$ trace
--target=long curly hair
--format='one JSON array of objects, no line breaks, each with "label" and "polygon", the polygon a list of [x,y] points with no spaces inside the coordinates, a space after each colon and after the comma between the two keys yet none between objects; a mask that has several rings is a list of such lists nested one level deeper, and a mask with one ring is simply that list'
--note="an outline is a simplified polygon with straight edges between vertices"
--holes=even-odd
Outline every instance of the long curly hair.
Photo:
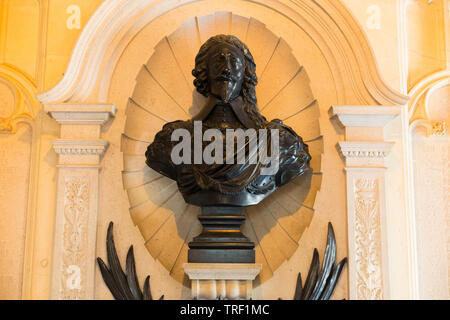
[{"label": "long curly hair", "polygon": [[257,100],[255,90],[258,81],[256,73],[256,65],[253,57],[250,51],[246,45],[236,37],[231,35],[225,35],[221,34],[209,38],[201,47],[195,59],[195,67],[192,71],[192,75],[196,78],[193,82],[198,92],[208,98],[210,91],[208,80],[208,62],[209,52],[212,47],[224,43],[232,45],[241,51],[245,59],[245,73],[240,95],[243,98],[245,110],[256,124],[259,126],[263,126],[267,121],[259,112],[257,106]]}]

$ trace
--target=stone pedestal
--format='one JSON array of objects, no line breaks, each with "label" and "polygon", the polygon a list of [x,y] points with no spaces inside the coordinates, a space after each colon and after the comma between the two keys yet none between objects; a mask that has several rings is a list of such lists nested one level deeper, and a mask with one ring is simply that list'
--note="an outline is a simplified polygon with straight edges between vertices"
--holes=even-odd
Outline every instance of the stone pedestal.
[{"label": "stone pedestal", "polygon": [[385,158],[391,150],[393,143],[384,141],[383,127],[401,112],[400,107],[380,106],[333,106],[332,110],[333,114],[345,128],[345,141],[339,142],[339,149],[345,160],[347,191],[348,245],[349,253],[349,290],[350,299],[365,300],[372,300],[389,299],[389,276],[387,243],[385,173],[386,169]]},{"label": "stone pedestal", "polygon": [[57,197],[53,251],[52,284],[51,299],[94,299],[94,283],[98,201],[98,183],[101,157],[107,148],[108,142],[99,139],[101,126],[115,113],[115,106],[109,105],[57,104],[59,105],[46,105],[45,109],[61,126],[60,139],[52,141],[53,148],[59,156],[58,167]]},{"label": "stone pedestal", "polygon": [[193,299],[206,300],[224,299],[233,300],[248,300],[252,298],[253,281],[260,272],[262,267],[262,264],[242,264],[238,263],[230,264],[226,263],[222,264],[208,263],[187,263],[183,266],[185,272],[191,281],[191,291]]}]

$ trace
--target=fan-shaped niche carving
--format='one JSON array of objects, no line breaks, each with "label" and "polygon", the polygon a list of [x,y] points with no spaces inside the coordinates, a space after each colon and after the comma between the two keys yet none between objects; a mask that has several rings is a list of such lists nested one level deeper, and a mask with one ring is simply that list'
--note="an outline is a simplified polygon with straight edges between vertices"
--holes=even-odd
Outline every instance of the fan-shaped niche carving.
[{"label": "fan-shaped niche carving", "polygon": [[147,248],[153,257],[161,262],[175,279],[182,281],[184,274],[182,266],[187,260],[188,242],[202,230],[197,218],[201,208],[186,204],[174,181],[162,176],[146,166],[144,153],[156,134],[166,122],[190,118],[198,109],[204,98],[194,90],[192,71],[196,55],[201,45],[211,36],[218,34],[233,34],[247,44],[255,59],[259,83],[256,88],[259,108],[262,114],[269,119],[279,118],[301,135],[310,148],[313,172],[286,185],[257,206],[244,209],[247,220],[243,232],[256,243],[256,262],[264,264],[260,277],[261,282],[269,279],[281,264],[292,256],[304,231],[309,225],[313,216],[315,196],[321,185],[321,172],[320,167],[323,144],[319,124],[319,107],[311,91],[306,71],[294,57],[288,44],[268,30],[262,22],[227,12],[218,12],[212,15],[192,18],[184,23],[172,34],[162,39],[155,48],[154,52],[137,77],[137,82],[133,95],[128,102],[126,123],[122,144],[124,164],[123,183],[129,197],[131,217],[142,233]]}]

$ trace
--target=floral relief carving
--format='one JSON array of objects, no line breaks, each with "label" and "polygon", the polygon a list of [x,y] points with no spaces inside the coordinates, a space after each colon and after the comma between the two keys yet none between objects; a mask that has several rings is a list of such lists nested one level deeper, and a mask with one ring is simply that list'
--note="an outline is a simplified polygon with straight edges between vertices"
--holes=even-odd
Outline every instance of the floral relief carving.
[{"label": "floral relief carving", "polygon": [[60,298],[72,300],[86,298],[86,260],[88,215],[89,207],[89,180],[85,177],[67,177],[65,182],[64,191],[64,201],[63,246],[61,268]]},{"label": "floral relief carving", "polygon": [[443,121],[432,122],[432,134],[436,136],[445,136],[446,132],[447,133],[446,127],[446,123],[447,122]]},{"label": "floral relief carving", "polygon": [[356,201],[355,206],[355,236],[356,254],[355,259],[356,263],[357,283],[356,283],[358,299],[367,300],[376,300],[383,299],[381,263],[381,243],[380,222],[378,190],[378,183],[376,179],[359,179],[355,181],[354,189]]}]

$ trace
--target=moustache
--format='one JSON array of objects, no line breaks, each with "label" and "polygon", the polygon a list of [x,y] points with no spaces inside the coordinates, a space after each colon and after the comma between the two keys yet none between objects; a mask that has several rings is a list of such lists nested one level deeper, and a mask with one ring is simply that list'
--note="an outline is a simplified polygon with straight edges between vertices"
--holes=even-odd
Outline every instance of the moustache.
[{"label": "moustache", "polygon": [[236,82],[236,79],[234,77],[226,75],[221,75],[215,78],[216,81],[232,81]]}]

